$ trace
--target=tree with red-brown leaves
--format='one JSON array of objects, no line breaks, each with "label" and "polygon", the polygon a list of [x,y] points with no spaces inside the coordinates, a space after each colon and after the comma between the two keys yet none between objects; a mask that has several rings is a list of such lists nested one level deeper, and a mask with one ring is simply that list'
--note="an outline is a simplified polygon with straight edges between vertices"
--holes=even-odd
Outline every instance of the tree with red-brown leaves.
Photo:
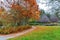
[{"label": "tree with red-brown leaves", "polygon": [[[11,10],[10,10],[10,14],[8,14],[6,13],[2,17],[4,20],[7,20],[7,22],[6,23],[8,23],[9,22],[10,23],[10,22],[13,22],[13,23],[18,23],[18,24],[22,25],[22,24],[28,24],[29,19],[35,19],[35,20],[38,20],[40,18],[40,13],[38,9],[38,6],[36,2],[36,0],[23,0],[23,2],[21,2],[22,0],[19,0],[21,3],[18,2],[15,4],[13,3],[13,4],[11,4]],[[26,2],[24,3],[24,2]],[[22,3],[22,5],[21,4]]]}]

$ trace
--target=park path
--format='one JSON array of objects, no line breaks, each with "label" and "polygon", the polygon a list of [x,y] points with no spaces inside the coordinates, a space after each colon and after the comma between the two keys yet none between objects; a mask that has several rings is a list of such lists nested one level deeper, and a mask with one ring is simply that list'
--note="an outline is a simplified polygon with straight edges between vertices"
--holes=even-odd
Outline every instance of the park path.
[{"label": "park path", "polygon": [[37,27],[32,26],[32,28],[19,33],[12,34],[6,35],[0,35],[0,40],[6,40],[10,38],[12,38],[23,35],[29,32],[30,32],[36,28]]}]

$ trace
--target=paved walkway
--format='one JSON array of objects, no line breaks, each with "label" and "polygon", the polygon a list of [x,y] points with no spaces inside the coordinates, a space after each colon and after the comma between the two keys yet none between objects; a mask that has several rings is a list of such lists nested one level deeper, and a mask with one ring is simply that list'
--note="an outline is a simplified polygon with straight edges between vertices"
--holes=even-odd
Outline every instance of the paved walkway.
[{"label": "paved walkway", "polygon": [[6,35],[0,35],[0,40],[6,40],[10,38],[14,38],[15,37],[20,36],[31,31],[35,29],[37,27],[32,27],[32,28],[19,33],[12,34]]}]

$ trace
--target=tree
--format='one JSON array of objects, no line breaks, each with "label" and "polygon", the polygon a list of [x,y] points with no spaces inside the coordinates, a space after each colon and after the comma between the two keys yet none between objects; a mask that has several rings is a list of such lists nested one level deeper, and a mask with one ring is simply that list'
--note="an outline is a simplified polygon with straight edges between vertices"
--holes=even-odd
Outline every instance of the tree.
[{"label": "tree", "polygon": [[[21,6],[20,4],[18,5],[14,5],[13,3],[12,8],[12,9],[17,10],[21,13],[18,14],[19,17],[17,17],[21,20],[21,19],[24,20],[25,18],[25,23],[28,22],[28,21],[30,18],[38,20],[40,15],[39,16],[40,12],[39,11],[36,3],[35,0],[33,1],[31,0],[30,1],[26,0],[25,2],[29,2],[27,5],[25,5],[26,7]],[[31,6],[27,6],[29,4]],[[19,22],[21,23],[22,21]],[[31,2],[32,1],[32,4]],[[17,4],[18,4],[18,3],[17,2]],[[27,8],[28,8],[28,9],[27,10]],[[22,17],[24,18],[21,18]],[[23,22],[24,24],[24,21]]]},{"label": "tree", "polygon": [[[36,2],[36,0],[23,0],[22,4],[20,3],[22,0],[18,0],[17,2],[15,1],[14,2],[16,2],[16,4],[15,3],[11,4],[11,7],[10,9],[9,12],[4,13],[4,15],[2,17],[3,20],[5,20],[6,24],[10,24],[12,23],[17,25],[25,25],[28,24],[28,22],[31,17],[32,19],[38,20],[40,16],[39,14],[41,13],[39,12],[38,7]],[[20,1],[18,2],[18,1]],[[25,5],[25,4],[27,4]],[[8,1],[7,1],[8,2]],[[25,2],[25,3],[24,3]],[[23,6],[24,5],[24,6]],[[25,6],[25,7],[24,7]]]}]

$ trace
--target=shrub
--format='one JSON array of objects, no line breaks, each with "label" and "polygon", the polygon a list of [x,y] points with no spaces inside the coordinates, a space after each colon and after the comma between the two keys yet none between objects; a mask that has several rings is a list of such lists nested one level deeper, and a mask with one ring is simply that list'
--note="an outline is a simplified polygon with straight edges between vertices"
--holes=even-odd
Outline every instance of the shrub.
[{"label": "shrub", "polygon": [[17,27],[8,27],[0,28],[0,34],[9,34],[13,33],[20,32],[24,30],[30,29],[32,27],[30,26],[19,26]]}]

